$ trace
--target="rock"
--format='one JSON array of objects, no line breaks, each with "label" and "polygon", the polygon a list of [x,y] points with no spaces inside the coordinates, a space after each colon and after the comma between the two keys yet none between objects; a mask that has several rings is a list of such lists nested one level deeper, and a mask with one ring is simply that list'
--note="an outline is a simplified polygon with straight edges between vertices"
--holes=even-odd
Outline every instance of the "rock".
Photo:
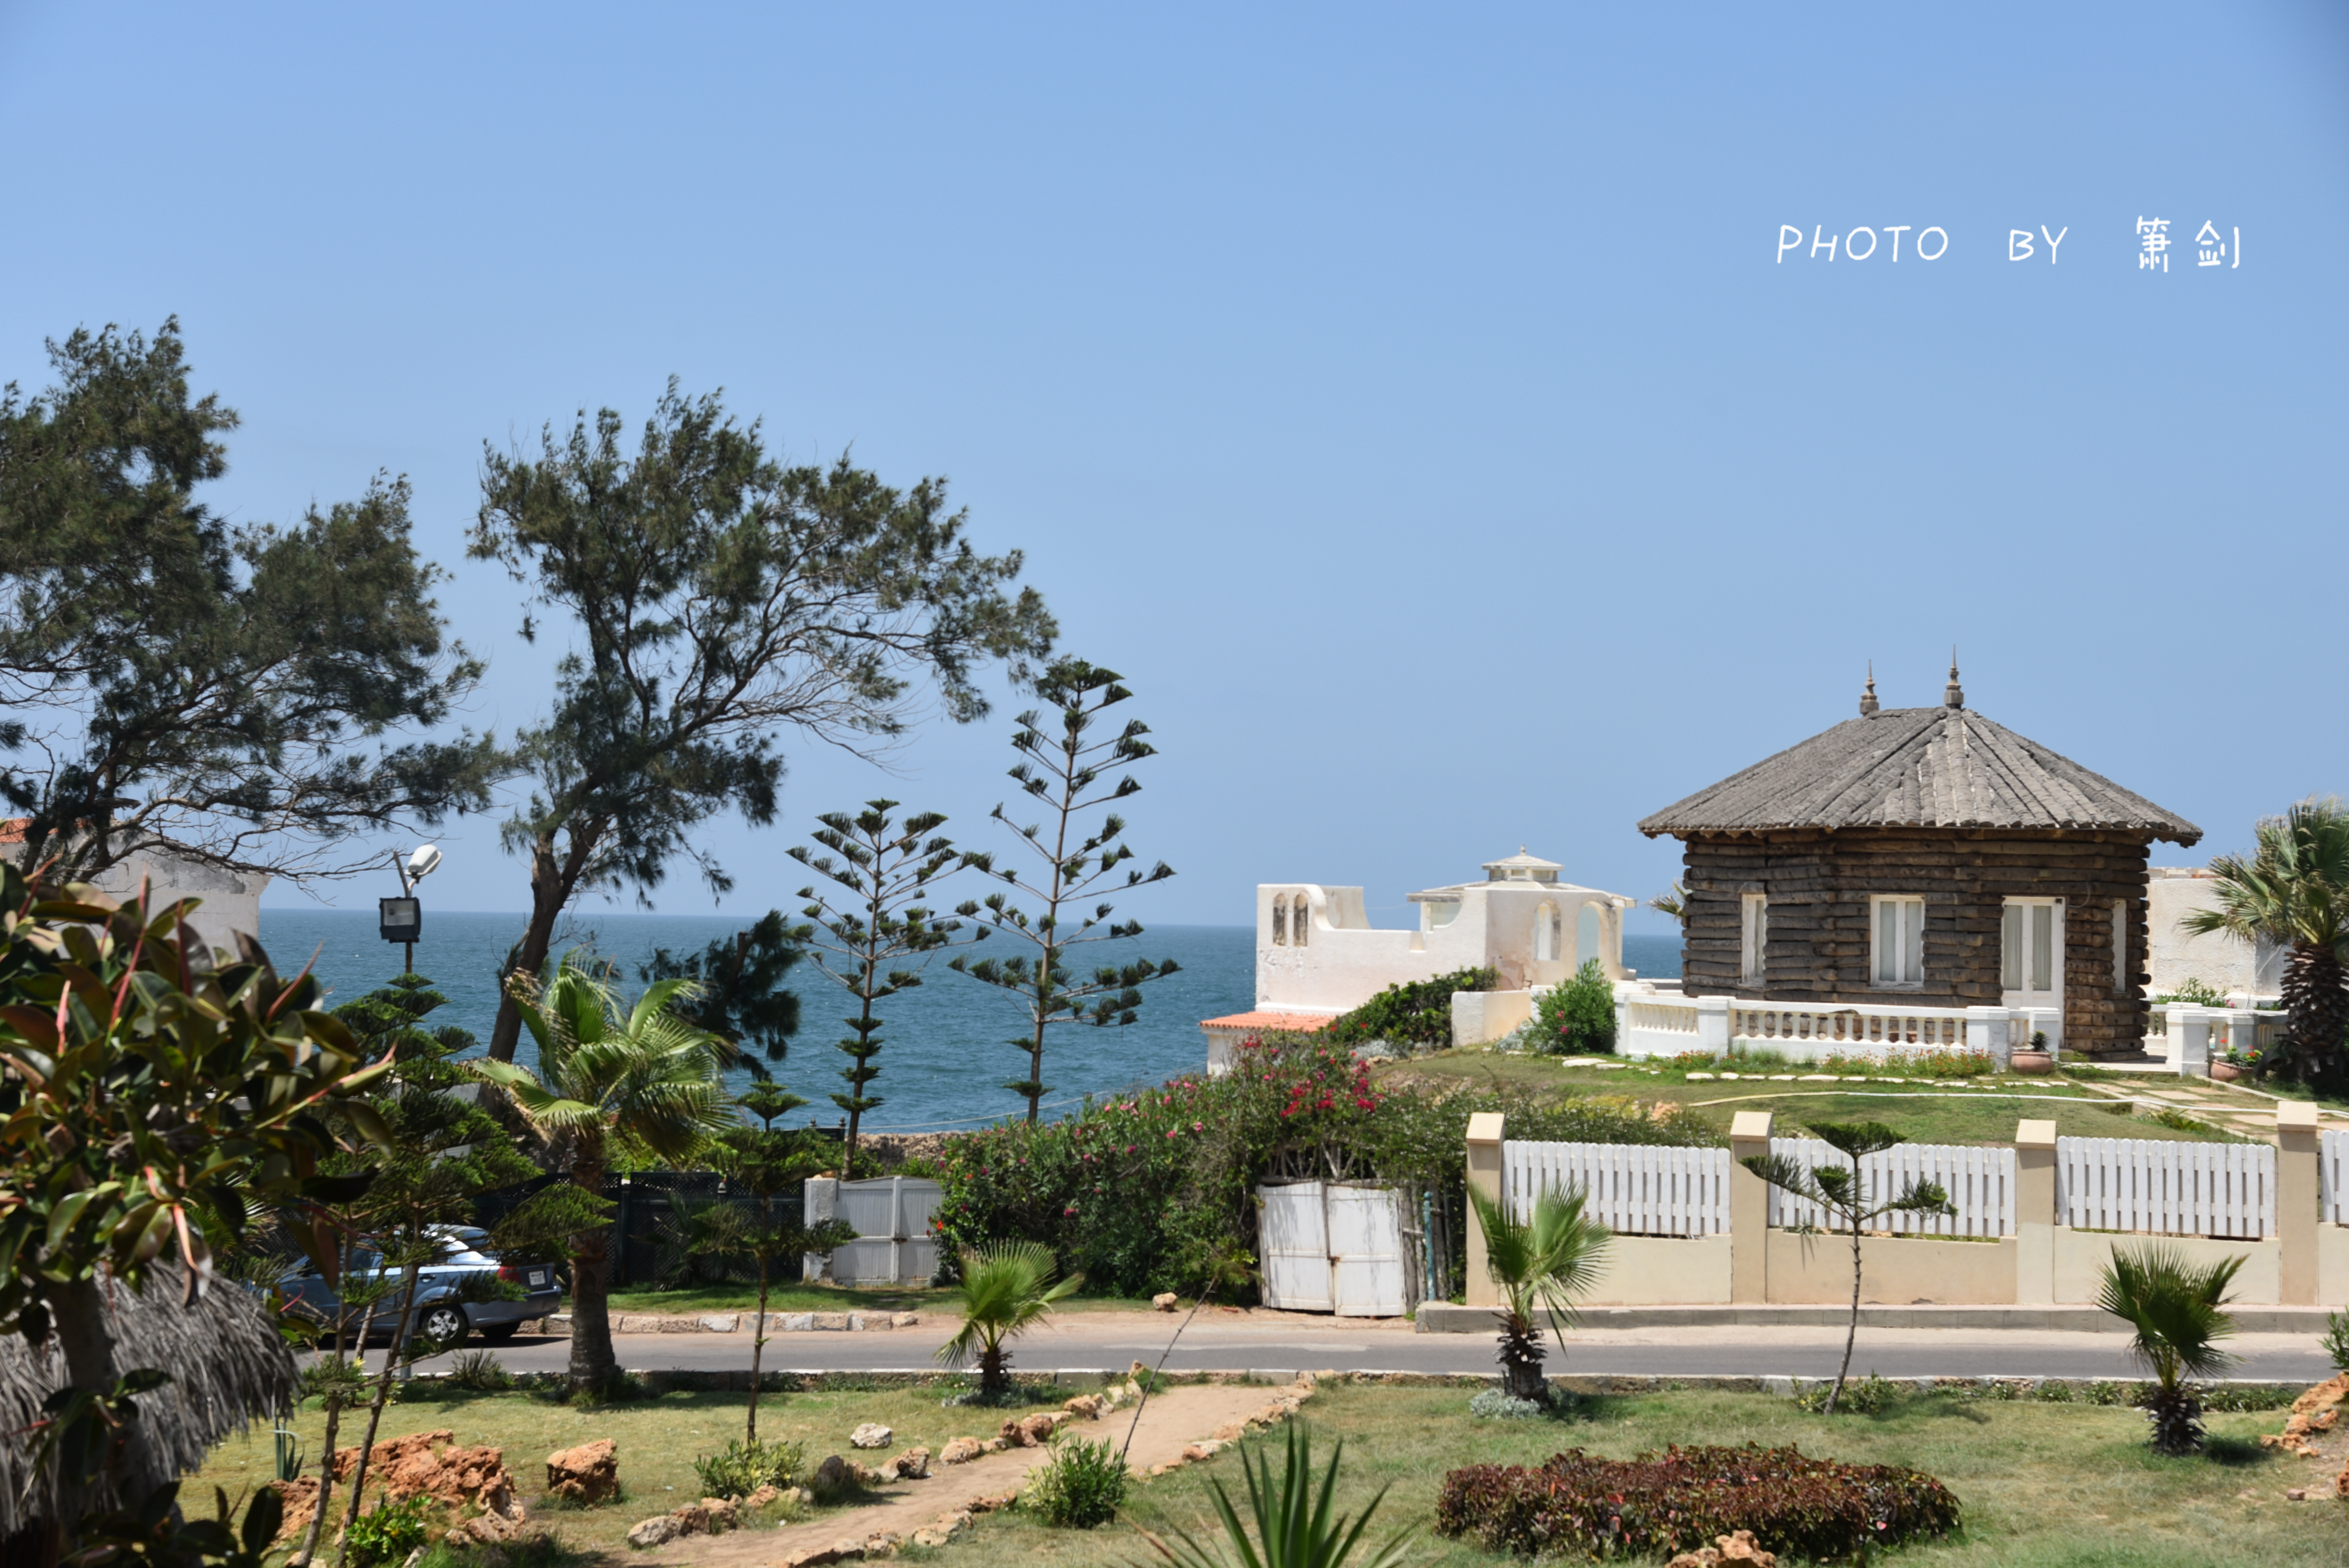
[{"label": "rock", "polygon": [[[876,1470],[854,1460],[847,1461],[846,1468],[850,1480],[859,1489],[870,1489],[893,1477],[894,1470]],[[894,1466],[894,1460],[889,1463]]]},{"label": "rock", "polygon": [[546,1494],[576,1504],[595,1504],[616,1499],[620,1491],[616,1470],[616,1444],[613,1439],[601,1439],[549,1455],[546,1460]]},{"label": "rock", "polygon": [[820,1331],[845,1331],[850,1327],[849,1315],[845,1313],[825,1313],[820,1312],[813,1315],[813,1328]]},{"label": "rock", "polygon": [[985,1439],[981,1446],[983,1453],[990,1454],[1002,1451],[1008,1447],[1018,1446],[1015,1444],[1009,1444],[999,1437]]},{"label": "rock", "polygon": [[[388,1498],[396,1501],[419,1496],[452,1505],[474,1504],[504,1514],[514,1503],[512,1478],[502,1463],[502,1449],[489,1447],[462,1448],[454,1443],[452,1430],[443,1429],[413,1434],[378,1443],[368,1453],[368,1483],[381,1485]],[[337,1480],[347,1481],[356,1473],[359,1449],[355,1446],[335,1451],[334,1469]]]},{"label": "rock", "polygon": [[678,1534],[682,1536],[710,1532],[711,1516],[707,1507],[702,1503],[688,1502],[672,1511],[667,1516],[678,1527]]},{"label": "rock", "polygon": [[919,1313],[911,1312],[893,1313],[889,1320],[889,1326],[894,1329],[918,1326],[921,1321]]},{"label": "rock", "polygon": [[1212,1440],[1186,1445],[1182,1453],[1183,1459],[1187,1461],[1197,1461],[1210,1459],[1225,1445]]},{"label": "rock", "polygon": [[1102,1412],[1102,1399],[1095,1396],[1078,1396],[1065,1402],[1063,1408],[1068,1414],[1085,1419],[1098,1419]]},{"label": "rock", "polygon": [[1178,1299],[1174,1292],[1160,1293],[1154,1296],[1152,1301],[1153,1308],[1159,1312],[1172,1314],[1177,1310]]},{"label": "rock", "polygon": [[707,1514],[708,1529],[713,1533],[736,1528],[740,1522],[740,1505],[736,1500],[704,1497],[698,1505]]},{"label": "rock", "polygon": [[781,1330],[787,1332],[802,1332],[812,1331],[815,1326],[815,1315],[811,1312],[781,1315],[780,1322]]},{"label": "rock", "polygon": [[1775,1554],[1757,1547],[1751,1531],[1740,1530],[1732,1534],[1717,1536],[1715,1542],[1722,1563],[1744,1563],[1753,1564],[1754,1568],[1775,1568],[1776,1561]]},{"label": "rock", "polygon": [[787,1493],[771,1485],[763,1483],[741,1501],[741,1507],[747,1510],[761,1509],[783,1498]]},{"label": "rock", "polygon": [[979,1457],[985,1450],[978,1439],[968,1437],[958,1437],[948,1441],[943,1448],[938,1456],[941,1462],[947,1465],[957,1465],[968,1462]]},{"label": "rock", "polygon": [[947,1533],[933,1528],[924,1528],[915,1532],[911,1538],[913,1544],[935,1550],[949,1543],[951,1538]]},{"label": "rock", "polygon": [[1060,1414],[1052,1412],[1040,1412],[1025,1418],[1017,1424],[1022,1435],[1022,1446],[1041,1446],[1050,1439],[1061,1419]]},{"label": "rock", "polygon": [[864,1554],[866,1558],[889,1557],[895,1555],[902,1538],[895,1532],[882,1531],[868,1538],[864,1543]]},{"label": "rock", "polygon": [[2286,1500],[2296,1501],[2306,1501],[2306,1489],[2295,1488],[2287,1490],[2284,1494]]},{"label": "rock", "polygon": [[928,1478],[931,1454],[926,1447],[916,1447],[892,1459],[884,1468],[885,1478],[903,1480],[924,1480]]},{"label": "rock", "polygon": [[1216,1427],[1212,1435],[1215,1439],[1221,1442],[1237,1442],[1246,1436],[1246,1422],[1234,1422]]},{"label": "rock", "polygon": [[864,1557],[864,1548],[863,1541],[843,1538],[834,1542],[830,1549],[833,1561],[856,1560]]},{"label": "rock", "polygon": [[681,1532],[678,1522],[668,1514],[662,1514],[641,1521],[628,1531],[626,1540],[631,1546],[640,1549],[648,1549],[664,1545],[678,1538]]},{"label": "rock", "polygon": [[861,1449],[876,1449],[889,1448],[894,1440],[893,1431],[887,1426],[873,1422],[865,1422],[857,1426],[850,1436],[851,1447]]}]

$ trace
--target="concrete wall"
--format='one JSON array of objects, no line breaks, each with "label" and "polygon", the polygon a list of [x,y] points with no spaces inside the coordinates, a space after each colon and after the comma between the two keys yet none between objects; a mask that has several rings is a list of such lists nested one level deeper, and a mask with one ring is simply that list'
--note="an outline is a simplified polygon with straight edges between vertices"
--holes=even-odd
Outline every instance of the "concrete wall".
[{"label": "concrete wall", "polygon": [[[2013,1238],[1979,1242],[1906,1237],[1864,1237],[1861,1251],[1861,1298],[1864,1304],[1963,1305],[2007,1304],[2016,1300],[2016,1243]],[[1766,1301],[1773,1304],[1849,1303],[1853,1283],[1848,1236],[1766,1231]]]},{"label": "concrete wall", "polygon": [[[2179,1249],[2193,1264],[2205,1265],[2240,1254],[2247,1259],[2229,1292],[2232,1301],[2245,1305],[2277,1305],[2281,1303],[2281,1240],[2230,1241],[2199,1238],[2158,1237],[2158,1241]],[[2101,1272],[2116,1246],[2137,1247],[2153,1237],[2056,1228],[2054,1234],[2054,1291],[2057,1303],[2094,1303],[2099,1290]],[[2349,1302],[2349,1295],[2330,1298],[2328,1304]]]},{"label": "concrete wall", "polygon": [[192,932],[212,948],[234,952],[233,932],[259,934],[259,898],[271,879],[264,875],[231,873],[164,855],[140,854],[119,863],[97,879],[96,884],[112,896],[125,901],[136,895],[143,879],[150,882],[150,908],[158,910],[181,897],[193,897],[202,901],[188,920]]},{"label": "concrete wall", "polygon": [[1612,1239],[1598,1278],[1582,1303],[1593,1306],[1706,1304],[1726,1304],[1732,1301],[1732,1237],[1723,1234],[1697,1238],[1621,1236]]},{"label": "concrete wall", "polygon": [[2168,995],[2188,979],[2198,979],[2224,994],[2271,996],[2280,995],[2283,952],[2262,945],[2259,950],[2224,934],[2193,935],[2183,930],[2180,923],[2189,913],[2217,906],[2216,881],[2200,868],[2153,868],[2148,884],[2148,936],[2150,951],[2150,995]]}]

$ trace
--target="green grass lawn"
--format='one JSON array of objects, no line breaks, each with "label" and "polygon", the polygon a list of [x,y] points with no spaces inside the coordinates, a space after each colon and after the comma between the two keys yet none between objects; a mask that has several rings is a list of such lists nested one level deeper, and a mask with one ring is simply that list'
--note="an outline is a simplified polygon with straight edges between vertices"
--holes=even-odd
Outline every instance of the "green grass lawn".
[{"label": "green grass lawn", "polygon": [[[864,1288],[797,1284],[770,1292],[770,1313],[872,1311],[932,1313],[959,1316],[963,1307],[959,1287],[895,1286]],[[614,1293],[610,1298],[612,1314],[690,1314],[754,1311],[757,1302],[755,1286],[725,1284],[671,1290],[632,1290]],[[1056,1305],[1057,1311],[1148,1310],[1149,1300],[1103,1295],[1066,1298]]]},{"label": "green grass lawn", "polygon": [[[1731,1115],[1741,1109],[1772,1109],[1782,1130],[1814,1121],[1879,1120],[1913,1141],[1951,1144],[2011,1143],[2018,1119],[2055,1119],[2059,1135],[2192,1140],[2222,1140],[2231,1135],[2217,1128],[2177,1128],[2132,1112],[2129,1102],[2059,1077],[2037,1078],[2003,1075],[1977,1080],[1839,1083],[1836,1088],[1771,1079],[1768,1073],[1801,1073],[1805,1068],[1764,1066],[1733,1080],[1689,1081],[1685,1071],[1656,1064],[1570,1067],[1553,1057],[1467,1049],[1433,1053],[1388,1067],[1380,1074],[1381,1085],[1442,1088],[1466,1085],[1528,1090],[1540,1095],[1606,1094],[1688,1104],[1725,1134]],[[2125,1093],[2174,1088],[2180,1080],[2154,1078],[2118,1087]],[[2251,1096],[2230,1096],[2212,1102],[2251,1105]]]},{"label": "green grass lawn", "polygon": [[[1358,1510],[1388,1488],[1373,1534],[1404,1524],[1421,1532],[1410,1561],[1432,1568],[1499,1563],[1479,1549],[1429,1534],[1436,1490],[1445,1470],[1470,1462],[1534,1463],[1568,1446],[1620,1458],[1671,1443],[1796,1443],[1806,1452],[1854,1461],[1902,1464],[1934,1473],[1958,1495],[1965,1513],[1961,1535],[1878,1558],[1931,1568],[2054,1568],[2054,1564],[2196,1568],[2222,1563],[2349,1564],[2349,1503],[2331,1499],[2331,1467],[2259,1448],[2256,1435],[2281,1428],[2282,1413],[2212,1415],[2210,1452],[2193,1459],[2158,1459],[2145,1447],[2145,1418],[2129,1408],[1907,1395],[1876,1415],[1807,1416],[1783,1397],[1684,1392],[1586,1399],[1572,1420],[1492,1421],[1471,1418],[1464,1388],[1325,1387],[1305,1408],[1321,1457],[1342,1438],[1341,1507]],[[741,1396],[670,1395],[646,1404],[583,1411],[518,1395],[394,1407],[385,1433],[453,1428],[460,1441],[500,1444],[528,1496],[545,1452],[600,1436],[617,1439],[627,1501],[616,1506],[550,1514],[568,1542],[617,1564],[628,1558],[620,1538],[632,1522],[694,1494],[690,1460],[740,1431]],[[971,1535],[926,1557],[971,1568],[1109,1568],[1148,1561],[1148,1548],[1131,1527],[1210,1529],[1206,1480],[1241,1485],[1230,1454],[1136,1487],[1124,1520],[1093,1532],[1054,1532],[1017,1512],[982,1517]],[[812,1459],[833,1450],[856,1422],[879,1419],[897,1429],[901,1443],[938,1441],[980,1424],[969,1411],[941,1409],[937,1389],[771,1395],[762,1403],[761,1435],[802,1438]],[[223,1444],[196,1482],[236,1487],[268,1474],[271,1443],[264,1432]],[[295,1418],[316,1451],[321,1418],[308,1411]],[[2288,1502],[2283,1491],[2303,1485],[2314,1501]]]}]

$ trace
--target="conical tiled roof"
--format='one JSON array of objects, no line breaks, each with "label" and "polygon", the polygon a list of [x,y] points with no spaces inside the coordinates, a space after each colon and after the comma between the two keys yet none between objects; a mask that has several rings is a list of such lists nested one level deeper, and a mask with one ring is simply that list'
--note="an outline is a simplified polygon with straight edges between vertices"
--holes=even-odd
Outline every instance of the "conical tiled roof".
[{"label": "conical tiled roof", "polygon": [[1846,721],[1640,820],[1640,830],[1648,836],[1806,828],[1914,827],[2138,831],[2189,846],[2202,836],[2199,827],[2063,757],[1962,707],[1893,709]]}]

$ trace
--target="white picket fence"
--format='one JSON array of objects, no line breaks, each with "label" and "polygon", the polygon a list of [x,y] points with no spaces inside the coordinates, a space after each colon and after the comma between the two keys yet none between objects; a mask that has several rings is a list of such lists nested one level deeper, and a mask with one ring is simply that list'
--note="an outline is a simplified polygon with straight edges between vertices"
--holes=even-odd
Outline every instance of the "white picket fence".
[{"label": "white picket fence", "polygon": [[2057,1207],[2066,1224],[2075,1228],[2258,1241],[2275,1231],[2276,1148],[2260,1143],[2231,1144],[2110,1139],[2058,1138]]},{"label": "white picket fence", "polygon": [[1725,1149],[1584,1143],[1504,1141],[1503,1148],[1504,1195],[1513,1212],[1522,1217],[1529,1213],[1535,1198],[1545,1189],[1579,1190],[1586,1194],[1585,1213],[1621,1234],[1691,1237],[1728,1232],[1731,1156]]},{"label": "white picket fence", "polygon": [[2349,1130],[2327,1130],[2321,1133],[2319,1161],[2320,1192],[2320,1213],[2325,1221],[2334,1224],[2349,1224]]},{"label": "white picket fence", "polygon": [[[1862,1159],[1860,1169],[1863,1200],[1871,1204],[1896,1197],[1917,1181],[1931,1181],[1942,1186],[1957,1213],[1953,1215],[1889,1212],[1869,1222],[1869,1228],[1915,1235],[1944,1235],[1994,1238],[2015,1234],[2016,1161],[2014,1149],[1903,1144]],[[1771,1226],[1835,1228],[1825,1208],[1775,1186],[1769,1191]],[[1822,1140],[1773,1139],[1771,1151],[1808,1167],[1849,1167],[1847,1157]]]}]

